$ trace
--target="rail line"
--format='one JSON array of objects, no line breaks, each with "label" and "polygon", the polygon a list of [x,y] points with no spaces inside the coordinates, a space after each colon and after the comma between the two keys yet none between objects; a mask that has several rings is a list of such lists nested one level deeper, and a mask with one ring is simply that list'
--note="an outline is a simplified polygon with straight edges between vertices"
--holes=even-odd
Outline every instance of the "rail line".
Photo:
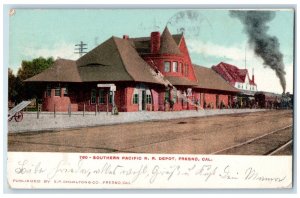
[{"label": "rail line", "polygon": [[278,147],[274,150],[271,152],[266,155],[270,155],[268,156],[273,155],[281,151],[287,147],[288,146],[292,144],[293,140],[291,140],[289,141],[283,145]]},{"label": "rail line", "polygon": [[[153,142],[149,144],[142,145],[129,147],[120,149],[113,152],[131,152],[130,149],[139,148],[152,145],[159,144],[165,142],[177,140],[182,139],[188,139],[200,135],[198,134],[194,134],[190,135],[181,137],[173,138],[167,138],[169,139]],[[220,152],[221,152],[234,148],[242,146],[248,144],[264,137],[268,135],[270,135],[282,130],[284,130],[291,127],[293,125],[288,125],[288,126],[281,128],[266,134],[264,134],[255,138],[251,139],[247,141],[230,147],[223,149],[209,154],[216,154]],[[233,127],[229,127],[227,128],[231,128]]]},{"label": "rail line", "polygon": [[[265,137],[268,136],[269,136],[278,132],[289,128],[293,126],[292,125],[288,125],[288,126],[278,129],[262,135],[248,140],[244,142],[228,147],[214,152],[209,154],[218,154],[223,152],[226,151],[240,147],[247,145],[256,141],[260,140]],[[280,146],[276,148],[273,152],[269,153],[266,154],[271,155],[272,155],[278,152],[283,149],[287,146],[292,143],[292,140],[289,140],[288,142],[283,145]]]}]

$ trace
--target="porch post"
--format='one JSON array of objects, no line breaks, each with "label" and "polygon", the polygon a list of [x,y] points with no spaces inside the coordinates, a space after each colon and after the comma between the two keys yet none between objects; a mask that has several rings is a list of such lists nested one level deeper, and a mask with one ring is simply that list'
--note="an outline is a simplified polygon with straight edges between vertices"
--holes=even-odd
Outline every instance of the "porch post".
[{"label": "porch post", "polygon": [[112,91],[112,113],[114,116],[115,112],[115,96],[116,86],[115,85],[111,85],[110,88],[111,93]]}]

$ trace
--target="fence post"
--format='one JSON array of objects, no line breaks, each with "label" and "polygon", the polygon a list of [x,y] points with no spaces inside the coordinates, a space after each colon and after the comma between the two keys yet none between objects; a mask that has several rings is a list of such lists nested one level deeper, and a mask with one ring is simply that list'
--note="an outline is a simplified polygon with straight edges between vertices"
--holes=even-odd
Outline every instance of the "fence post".
[{"label": "fence post", "polygon": [[83,118],[85,115],[85,102],[83,105]]},{"label": "fence post", "polygon": [[109,110],[108,102],[109,104],[109,91],[107,94],[107,98],[106,102],[107,102],[106,106],[107,114],[108,116],[108,110],[109,112],[108,108]]},{"label": "fence post", "polygon": [[97,113],[97,104],[95,104],[95,117]]},{"label": "fence post", "polygon": [[39,119],[40,106],[39,104],[37,107],[37,119]]},{"label": "fence post", "polygon": [[71,117],[71,103],[69,103],[68,108],[69,117]]},{"label": "fence post", "polygon": [[56,105],[54,103],[54,119],[56,116]]}]

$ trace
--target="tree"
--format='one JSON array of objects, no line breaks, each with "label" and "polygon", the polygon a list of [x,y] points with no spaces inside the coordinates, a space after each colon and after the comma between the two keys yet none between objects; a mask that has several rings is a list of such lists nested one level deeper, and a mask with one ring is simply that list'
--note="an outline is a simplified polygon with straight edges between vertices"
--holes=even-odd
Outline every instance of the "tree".
[{"label": "tree", "polygon": [[12,69],[8,68],[8,97],[9,101],[15,101],[16,99],[17,94],[16,87],[16,77],[13,73]]},{"label": "tree", "polygon": [[38,57],[40,58],[33,59],[32,61],[22,61],[21,67],[18,71],[18,77],[19,77],[21,81],[23,81],[35,75],[40,73],[51,66],[54,62],[53,58],[51,57],[50,57],[46,59],[42,57]]},{"label": "tree", "polygon": [[37,98],[41,97],[42,91],[42,87],[41,87],[36,84],[28,84],[23,81],[40,73],[53,65],[54,61],[55,60],[51,57],[47,58],[40,57],[35,59],[31,61],[24,61],[23,59],[21,66],[18,71],[16,81],[16,83],[18,86],[14,88],[17,90],[17,96],[18,94],[17,101],[20,102],[21,100],[28,99]]}]

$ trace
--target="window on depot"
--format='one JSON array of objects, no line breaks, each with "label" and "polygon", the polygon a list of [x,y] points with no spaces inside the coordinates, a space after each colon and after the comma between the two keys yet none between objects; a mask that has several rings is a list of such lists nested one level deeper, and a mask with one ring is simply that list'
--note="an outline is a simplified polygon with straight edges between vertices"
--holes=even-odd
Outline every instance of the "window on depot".
[{"label": "window on depot", "polygon": [[103,89],[100,89],[99,92],[99,104],[104,104],[105,102],[105,93]]},{"label": "window on depot", "polygon": [[61,91],[60,87],[56,87],[55,90],[55,96],[60,96],[61,95]]},{"label": "window on depot", "polygon": [[133,104],[138,104],[139,96],[138,91],[139,90],[135,89],[133,95]]},{"label": "window on depot", "polygon": [[178,62],[172,62],[172,68],[173,66],[172,71],[174,72],[178,72]]},{"label": "window on depot", "polygon": [[96,91],[97,90],[93,89],[91,91],[91,104],[95,104],[96,102]]},{"label": "window on depot", "polygon": [[63,88],[64,92],[63,90],[64,96],[68,96],[68,87]]},{"label": "window on depot", "polygon": [[182,70],[182,63],[181,62],[179,63],[178,72],[180,72],[181,74]]},{"label": "window on depot", "polygon": [[185,63],[184,75],[187,76],[188,76],[188,65],[189,64]]},{"label": "window on depot", "polygon": [[166,61],[165,63],[164,61],[164,72],[170,72],[170,62]]},{"label": "window on depot", "polygon": [[146,100],[147,104],[151,104],[152,102],[151,94],[150,90],[147,90],[146,93]]},{"label": "window on depot", "polygon": [[50,97],[51,95],[51,86],[49,85],[47,85],[46,89],[46,93],[47,97]]}]

